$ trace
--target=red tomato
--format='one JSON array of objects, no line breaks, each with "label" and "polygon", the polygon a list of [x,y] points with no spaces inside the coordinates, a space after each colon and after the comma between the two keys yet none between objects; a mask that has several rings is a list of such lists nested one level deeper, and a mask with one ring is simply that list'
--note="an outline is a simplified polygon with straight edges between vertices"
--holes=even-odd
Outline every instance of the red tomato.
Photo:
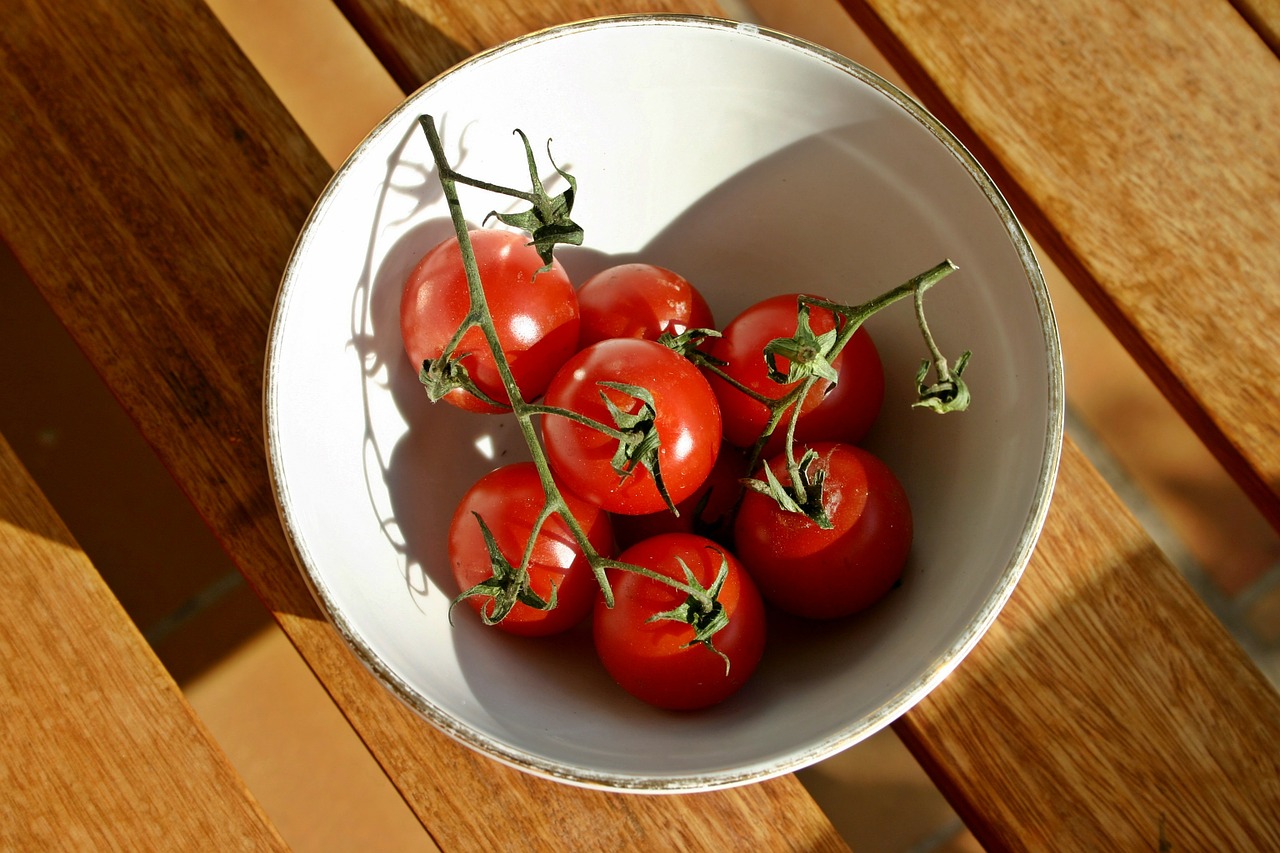
[{"label": "red tomato", "polygon": [[[720,410],[706,380],[692,363],[661,344],[643,339],[621,338],[601,341],[577,353],[554,377],[543,400],[546,405],[571,410],[613,428],[616,419],[604,400],[605,396],[627,415],[644,415],[647,406],[637,396],[600,383],[617,383],[648,390],[654,403],[648,414],[660,440],[655,459],[671,502],[679,504],[705,481],[717,458],[721,437]],[[627,464],[625,476],[615,469],[618,438],[554,413],[543,417],[542,433],[549,462],[556,474],[571,490],[611,512],[626,514],[653,513],[667,507],[649,466]]]},{"label": "red tomato", "polygon": [[[579,314],[575,290],[559,262],[533,278],[544,263],[523,234],[491,229],[469,231],[485,296],[503,349],[522,396],[528,401],[540,395],[560,365],[578,348]],[[438,359],[470,309],[468,289],[457,237],[443,241],[424,256],[405,282],[400,309],[401,330],[406,352],[416,368],[421,369],[424,359]],[[468,330],[455,351],[455,356],[468,353],[461,361],[480,392],[502,404],[510,401],[497,371],[496,363],[479,327]],[[493,413],[508,411],[491,405],[463,389],[452,389],[442,399],[471,412]]]},{"label": "red tomato", "polygon": [[[799,616],[821,619],[843,616],[865,609],[885,595],[900,578],[912,542],[912,516],[905,490],[887,465],[867,451],[846,444],[828,442],[811,445],[818,455],[812,470],[826,471],[822,504],[834,528],[825,531],[804,515],[783,510],[771,497],[748,489],[735,523],[735,549],[767,600],[783,610]],[[782,455],[767,462],[783,486],[792,484]],[[805,447],[795,447],[796,458],[800,459]]]},{"label": "red tomato", "polygon": [[659,512],[640,515],[616,515],[613,519],[613,527],[618,546],[623,549],[655,535],[673,532],[693,533],[713,539],[727,545],[731,545],[732,529],[722,530],[720,523],[731,510],[742,488],[739,481],[748,473],[745,469],[746,458],[739,449],[727,444],[722,444],[714,466],[704,483],[692,494],[677,505],[678,516],[665,509]]},{"label": "red tomato", "polygon": [[[832,363],[841,380],[835,384],[820,378],[803,400],[796,432],[797,441],[837,440],[855,444],[865,436],[879,415],[884,395],[884,374],[878,351],[865,327],[859,329]],[[794,384],[779,384],[770,379],[763,353],[764,346],[776,338],[789,338],[797,334],[797,294],[783,294],[757,303],[747,308],[724,329],[722,337],[709,339],[702,348],[706,353],[727,363],[722,371],[762,395],[775,399],[784,395]],[[731,443],[744,448],[752,447],[766,425],[769,413],[765,406],[708,372],[708,377],[721,406],[725,424],[725,439]],[[834,329],[834,315],[828,310],[812,309],[809,324],[816,335]],[[785,418],[777,427],[765,449],[766,456],[782,450],[787,422]],[[779,357],[778,368],[785,373],[787,359]]]},{"label": "red tomato", "polygon": [[695,639],[695,629],[685,622],[652,618],[680,607],[688,595],[657,580],[622,570],[609,570],[616,603],[610,608],[598,597],[592,623],[596,652],[608,672],[627,692],[652,705],[671,710],[693,710],[721,702],[742,687],[757,667],[764,649],[766,629],[764,605],[752,580],[733,555],[711,541],[697,536],[678,533],[654,537],[625,550],[618,559],[682,581],[686,580],[681,560],[704,589],[713,587],[723,565],[728,571],[716,597],[729,621],[709,639],[719,654]]},{"label": "red tomato", "polygon": [[623,337],[643,338],[656,341],[663,332],[678,335],[692,328],[714,328],[714,317],[703,296],[684,278],[665,268],[643,263],[617,265],[596,274],[578,288],[581,317],[581,346],[612,338]]},{"label": "red tomato", "polygon": [[[449,529],[448,545],[452,569],[460,594],[489,579],[494,573],[481,529],[474,514],[480,514],[502,553],[512,566],[518,566],[535,521],[545,504],[543,488],[531,461],[504,466],[489,473],[474,484],[457,507]],[[555,514],[544,523],[535,542],[529,569],[529,587],[545,601],[550,601],[553,585],[557,596],[556,608],[543,610],[518,602],[496,628],[521,636],[544,636],[564,631],[580,622],[591,610],[599,588],[585,555],[560,517]],[[611,521],[605,512],[561,488],[564,499],[598,553],[608,557],[613,551]],[[472,596],[465,600],[478,612],[493,604],[491,597]]]}]

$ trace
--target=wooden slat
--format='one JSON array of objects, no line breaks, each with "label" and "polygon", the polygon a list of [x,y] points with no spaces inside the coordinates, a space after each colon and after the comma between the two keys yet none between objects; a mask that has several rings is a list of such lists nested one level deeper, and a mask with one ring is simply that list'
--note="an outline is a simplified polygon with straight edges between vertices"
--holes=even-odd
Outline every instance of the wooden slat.
[{"label": "wooden slat", "polygon": [[1267,43],[1274,53],[1280,54],[1280,0],[1233,0],[1232,4]]},{"label": "wooden slat", "polygon": [[[924,703],[896,724],[896,730],[992,849],[1155,849],[1161,832],[1180,841],[1240,839],[1236,849],[1266,849],[1256,842],[1275,840],[1274,806],[1280,799],[1280,698],[1158,551],[1071,443],[1042,547],[1008,611],[979,650]],[[413,55],[417,45],[383,34],[383,48]],[[1134,784],[1146,767],[1152,779]],[[1173,849],[1196,849],[1193,842]]]},{"label": "wooden slat", "polygon": [[[1057,496],[1035,558],[1010,604],[971,658],[940,688],[894,727],[982,841],[994,849],[1207,849],[1274,849],[1280,842],[1276,806],[1280,799],[1280,703],[1275,693],[1071,446],[1067,448]],[[1090,38],[1093,50],[1074,49],[1083,57],[1122,47],[1132,31],[1084,27],[1082,32],[1055,32],[1059,18],[1037,8],[955,9],[926,20],[917,8],[894,19],[904,38],[868,12],[907,5],[874,2],[847,5],[911,86],[982,157],[1036,233],[1057,248],[1087,255],[1071,261],[1077,284],[1087,263],[1119,263],[1106,253],[1116,251],[1085,214],[1046,225],[1036,196],[1060,167],[1053,156],[1067,148],[1078,158],[1075,186],[1056,185],[1050,207],[1057,212],[1069,206],[1058,192],[1086,206],[1098,192],[1111,201],[1079,140],[1097,131],[1092,125],[1027,128],[1041,111],[1012,97],[1010,86],[1034,86],[1031,102],[1049,97],[1110,104],[1116,92],[1072,90],[1080,72],[1060,55],[1052,78],[1035,56],[1044,45],[1017,46],[1019,38],[1050,41]],[[1185,347],[1197,346],[1176,314],[1149,317],[1155,335],[1183,335]],[[1262,338],[1240,349],[1234,370],[1257,369]],[[1174,223],[1163,217],[1129,239],[1162,240]],[[1151,69],[1127,54],[1119,61],[1133,66],[1115,79],[1144,78]],[[1008,167],[989,144],[989,133],[1022,158]],[[1129,298],[1142,304],[1144,289],[1159,288],[1159,278],[1134,282]],[[1265,403],[1245,415],[1265,420]],[[983,114],[1005,100],[1000,118]],[[997,70],[1020,83],[990,79]]]},{"label": "wooden slat", "polygon": [[963,138],[1005,190],[1019,217],[1273,525],[1280,529],[1280,431],[1272,367],[1280,316],[1280,144],[1280,61],[1227,0],[1169,0],[1156,10],[1141,0],[1031,0],[1017,4],[980,0],[940,4],[917,0],[841,0],[927,107]]},{"label": "wooden slat", "polygon": [[723,16],[723,10],[713,0],[632,0],[628,2],[588,2],[584,0],[547,0],[535,4],[521,0],[488,0],[482,3],[466,3],[453,0],[333,0],[403,90],[410,93],[452,65],[480,51],[550,25],[590,17],[629,13],[682,13]]},{"label": "wooden slat", "polygon": [[1070,441],[1065,449],[1059,489],[1033,560],[1001,617],[963,664],[916,708],[893,726],[979,839],[990,849],[1063,850],[1278,850],[1280,840],[1280,697],[1140,528]]},{"label": "wooden slat", "polygon": [[[196,506],[442,849],[505,848],[518,841],[534,849],[708,848],[777,849],[783,841],[803,850],[844,850],[843,841],[794,777],[712,794],[653,798],[608,795],[535,779],[465,750],[416,717],[373,680],[323,620],[287,548],[270,493],[261,430],[261,377],[269,317],[281,272],[306,213],[331,172],[205,8],[156,0],[127,4],[80,0],[52,7],[32,1],[8,12],[0,40],[0,234]],[[606,11],[609,4],[560,4],[555,12]]]},{"label": "wooden slat", "polygon": [[[112,16],[84,2],[73,16],[43,17],[35,5],[0,34],[6,76],[0,80],[0,103],[13,120],[0,133],[0,230],[160,453],[444,849],[525,840],[533,847],[705,846],[715,831],[728,831],[727,847],[775,850],[786,837],[798,848],[835,848],[840,843],[791,778],[722,794],[654,800],[577,791],[523,776],[458,748],[411,716],[353,662],[306,595],[283,542],[269,499],[258,423],[261,359],[270,299],[301,216],[328,171],[205,15],[167,20],[178,13],[159,3]],[[997,667],[982,691],[968,687],[969,661],[898,728],[927,763],[932,752],[954,769],[960,791],[990,785],[987,797],[1056,801],[1058,776],[1027,762],[1000,762],[999,773],[967,775],[965,762],[988,749],[1000,754],[1001,726],[990,726],[989,708],[1009,717],[1001,723],[1057,755],[1082,747],[1078,732],[1122,731],[1043,714],[1041,703],[998,701],[1005,686]],[[1105,620],[1053,618],[1074,608],[1060,585],[1024,582],[1016,605],[1025,612],[1009,666],[1015,673],[1025,668],[1050,685],[1047,701],[1067,703],[1069,686],[1085,681],[1099,693],[1100,714],[1121,717],[1135,708],[1131,691],[1110,690],[1132,666],[1121,628],[1167,594],[1168,564],[1146,560],[1144,570],[1163,580],[1139,596],[1104,573],[1089,597],[1115,609]],[[1116,555],[1144,552],[1152,546],[1141,535],[1113,523],[1105,489],[1070,453],[1058,490],[1078,503],[1064,534],[1052,521],[1046,540],[1066,537],[1074,547],[1045,545],[1069,564],[1109,566]],[[1178,645],[1145,665],[1198,676],[1176,681],[1185,708],[1211,700],[1218,686]],[[1231,683],[1258,678],[1238,657],[1212,655]],[[1197,769],[1216,759],[1193,752],[1185,739],[1169,738],[1174,757]],[[1190,650],[1215,647],[1201,619],[1191,618],[1186,629]],[[1271,730],[1255,727],[1234,736],[1274,755]],[[970,792],[970,820],[1005,815]],[[1038,823],[1014,819],[1006,838],[1034,838]],[[967,747],[949,758],[949,732],[963,732]],[[993,634],[970,660],[976,668],[1000,634]],[[1046,676],[1032,665],[1041,656],[1057,663]],[[1203,728],[1203,716],[1180,711],[1177,718]],[[75,93],[75,103],[57,101],[58,92]],[[1150,757],[1145,751],[1132,759],[1139,770]]]},{"label": "wooden slat", "polygon": [[0,437],[0,682],[0,787],[4,792],[0,815],[0,848],[7,850],[68,849],[185,849],[254,850],[282,849],[286,846],[167,673],[5,441]]}]

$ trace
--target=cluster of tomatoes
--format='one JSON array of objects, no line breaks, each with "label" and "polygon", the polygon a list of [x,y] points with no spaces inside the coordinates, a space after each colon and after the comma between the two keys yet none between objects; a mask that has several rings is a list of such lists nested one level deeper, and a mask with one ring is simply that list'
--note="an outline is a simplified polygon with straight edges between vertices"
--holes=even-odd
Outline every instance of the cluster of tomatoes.
[{"label": "cluster of tomatoes", "polygon": [[[468,232],[492,324],[475,324],[459,241],[451,237],[428,253],[407,279],[400,309],[405,348],[432,396],[477,413],[511,413],[511,384],[520,391],[515,410],[536,413],[545,468],[528,461],[497,468],[472,486],[454,513],[447,547],[461,597],[502,631],[538,637],[569,630],[590,618],[595,648],[604,667],[626,691],[660,708],[691,709],[715,704],[738,690],[756,668],[764,648],[768,607],[819,620],[862,611],[890,590],[900,576],[912,538],[911,511],[901,485],[884,463],[857,445],[876,420],[884,395],[883,369],[867,330],[858,329],[801,399],[790,449],[785,439],[792,413],[786,412],[768,440],[756,445],[775,414],[770,404],[804,380],[786,381],[789,349],[768,348],[775,341],[831,340],[841,322],[832,310],[802,308],[796,293],[757,302],[721,328],[698,290],[676,273],[649,264],[616,265],[575,287],[557,261],[546,267],[525,236],[493,228]],[[544,473],[551,479],[576,529],[549,503]],[[513,577],[521,584],[518,597],[491,620]]]}]

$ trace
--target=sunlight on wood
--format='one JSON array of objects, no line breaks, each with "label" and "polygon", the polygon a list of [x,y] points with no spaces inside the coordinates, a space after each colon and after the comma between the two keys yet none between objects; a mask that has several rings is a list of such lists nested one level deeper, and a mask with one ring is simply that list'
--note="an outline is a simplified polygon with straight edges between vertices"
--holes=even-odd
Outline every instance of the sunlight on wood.
[{"label": "sunlight on wood", "polygon": [[332,3],[321,0],[210,0],[209,6],[332,166],[339,166],[364,137],[405,96]]}]

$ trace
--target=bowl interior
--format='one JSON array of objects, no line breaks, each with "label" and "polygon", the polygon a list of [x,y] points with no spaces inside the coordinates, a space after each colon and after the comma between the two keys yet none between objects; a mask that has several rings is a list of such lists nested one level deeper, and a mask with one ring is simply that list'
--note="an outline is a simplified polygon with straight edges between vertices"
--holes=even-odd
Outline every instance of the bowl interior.
[{"label": "bowl interior", "polygon": [[[795,769],[864,738],[907,709],[953,668],[995,617],[1025,564],[1047,506],[1061,438],[1060,360],[1049,301],[1025,238],[988,180],[947,132],[887,83],[845,60],[774,32],[705,19],[644,17],[591,22],[538,34],[472,60],[416,93],[373,132],[336,176],[316,206],[286,272],[271,333],[266,396],[268,442],[281,516],[303,568],[327,612],[367,665],[404,700],[463,742],[523,769],[583,785],[658,791],[700,789],[751,781]],[[484,471],[528,455],[510,419],[470,415],[427,401],[400,344],[397,315],[401,283],[418,258],[452,231],[417,116],[434,114],[454,165],[467,174],[518,187],[528,182],[517,127],[579,180],[575,219],[585,227],[587,246],[560,253],[576,281],[609,264],[639,259],[677,269],[704,292],[722,324],[758,297],[802,290],[850,302],[862,302],[948,257],[961,268],[926,296],[933,332],[950,358],[971,347],[971,410],[943,417],[910,408],[915,370],[926,354],[907,301],[869,321],[888,373],[886,408],[867,445],[896,469],[913,502],[918,538],[902,585],[869,614],[834,625],[772,622],[770,646],[753,682],[724,705],[697,714],[671,714],[641,705],[613,685],[593,657],[586,632],[541,642],[513,639],[446,612],[453,594],[444,538],[456,500]],[[462,205],[473,223],[505,201],[463,188]],[[549,188],[564,186],[542,159]]]}]

